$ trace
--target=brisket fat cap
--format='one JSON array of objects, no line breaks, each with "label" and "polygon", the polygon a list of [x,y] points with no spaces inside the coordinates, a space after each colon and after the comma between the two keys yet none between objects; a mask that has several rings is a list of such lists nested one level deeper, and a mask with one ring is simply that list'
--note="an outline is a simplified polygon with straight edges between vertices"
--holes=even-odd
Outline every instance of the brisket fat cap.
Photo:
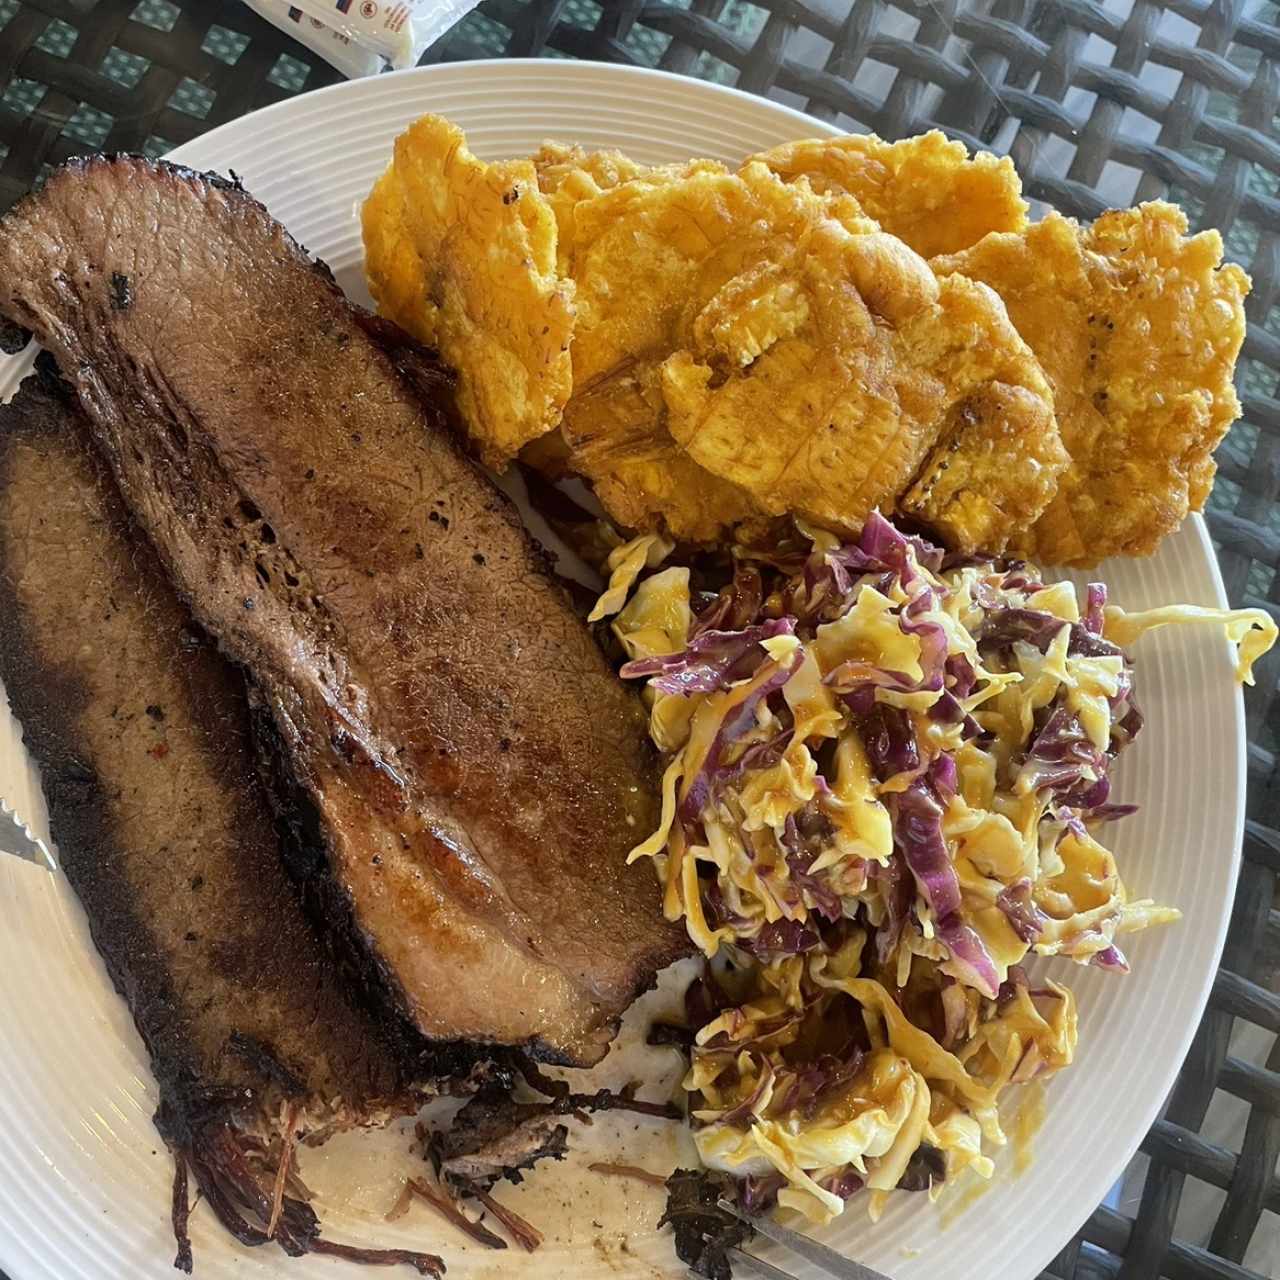
[{"label": "brisket fat cap", "polygon": [[374,971],[425,1035],[530,1046],[551,1059],[588,1064],[603,1055],[617,1016],[663,965],[687,949],[682,935],[662,920],[651,874],[624,865],[628,849],[657,825],[655,769],[639,704],[617,681],[507,501],[458,448],[440,402],[419,395],[431,372],[390,349],[259,204],[229,183],[138,158],[73,161],[0,221],[0,311],[48,345],[75,386],[126,500],[200,621],[249,672],[287,778],[287,805],[306,806],[317,855],[310,872],[330,885],[330,913],[362,943]]},{"label": "brisket fat cap", "polygon": [[304,915],[296,888],[286,879],[268,808],[257,783],[242,680],[191,622],[149,546],[132,529],[107,471],[96,458],[75,399],[52,380],[32,377],[0,412],[0,675],[41,773],[63,869],[85,909],[96,944],[144,1039],[159,1083],[166,1136],[188,1148],[205,1126],[225,1119],[257,1132],[274,1133],[284,1103],[298,1106],[303,1127],[369,1123],[417,1108],[437,1067],[404,1034],[353,1003]]}]

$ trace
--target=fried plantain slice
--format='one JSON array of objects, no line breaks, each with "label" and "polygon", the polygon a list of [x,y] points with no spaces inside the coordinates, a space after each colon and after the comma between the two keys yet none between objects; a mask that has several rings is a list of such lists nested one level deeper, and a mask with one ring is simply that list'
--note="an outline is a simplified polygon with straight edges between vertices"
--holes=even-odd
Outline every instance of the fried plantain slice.
[{"label": "fried plantain slice", "polygon": [[[847,202],[817,197],[805,186],[788,187],[758,164],[736,174],[709,161],[662,172],[653,169],[580,201],[574,206],[572,248],[568,264],[577,288],[578,321],[573,351],[574,395],[566,410],[563,429],[573,468],[590,479],[608,513],[628,527],[664,527],[675,537],[703,542],[727,534],[735,524],[762,514],[759,503],[731,481],[708,471],[679,449],[668,432],[658,370],[670,353],[692,339],[692,320],[720,287],[754,261],[786,253],[814,220],[838,213],[855,225],[872,228]],[[761,310],[759,341],[769,341],[769,316]]]},{"label": "fried plantain slice", "polygon": [[528,160],[486,164],[468,151],[462,131],[438,116],[423,116],[396,140],[394,160],[365,203],[362,218],[369,288],[380,312],[438,350],[459,375],[459,407],[482,457],[490,466],[501,467],[525,444],[556,427],[571,390],[570,341],[574,324],[573,285],[557,273],[557,219],[539,188],[534,165]]},{"label": "fried plantain slice", "polygon": [[1212,452],[1241,410],[1231,379],[1245,331],[1243,303],[1251,282],[1235,264],[1222,265],[1222,239],[1215,230],[1188,237],[1186,216],[1172,204],[1153,202],[1128,210],[1108,212],[1088,227],[1054,213],[1022,233],[989,237],[965,252],[933,261],[936,270],[984,281],[1002,295],[1013,323],[1039,358],[1054,389],[1058,421],[1071,460],[1054,501],[1032,529],[1014,541],[1019,552],[1048,563],[1091,565],[1108,555],[1149,555],[1190,511],[1203,508],[1215,471]]},{"label": "fried plantain slice", "polygon": [[963,144],[935,131],[889,144],[873,134],[802,140],[783,144],[753,157],[790,182],[803,176],[818,193],[842,193],[854,197],[870,217],[925,258],[966,249],[990,232],[1017,232],[1025,229],[1028,205],[1021,195],[1021,182],[1011,160],[980,151],[971,156]]},{"label": "fried plantain slice", "polygon": [[590,481],[599,500],[615,521],[628,528],[661,528],[685,542],[712,542],[762,512],[745,490],[707,471],[682,452],[666,431],[666,411],[660,384],[660,365],[647,359],[618,370],[570,400],[561,429],[571,452],[571,467]]},{"label": "fried plantain slice", "polygon": [[890,510],[903,494],[902,510],[936,526],[955,548],[1000,550],[1012,530],[1010,517],[1034,519],[1050,500],[1066,458],[1057,434],[1050,386],[992,289],[955,275],[940,280],[903,242],[881,231],[855,231],[833,218],[815,220],[787,251],[728,280],[692,321],[693,343],[664,362],[662,383],[671,436],[699,465],[748,491],[768,514],[791,512],[832,528],[854,532],[873,509]]}]

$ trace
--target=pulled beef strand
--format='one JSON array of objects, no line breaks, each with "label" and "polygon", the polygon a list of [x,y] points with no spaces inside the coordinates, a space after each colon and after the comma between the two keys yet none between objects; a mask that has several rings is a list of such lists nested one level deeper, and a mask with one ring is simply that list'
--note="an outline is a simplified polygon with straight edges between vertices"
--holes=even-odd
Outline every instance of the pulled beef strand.
[{"label": "pulled beef strand", "polygon": [[437,1280],[444,1275],[445,1265],[438,1256],[409,1250],[368,1248],[353,1246],[316,1238],[311,1244],[310,1252],[331,1256],[362,1265],[385,1266],[404,1264],[413,1267],[420,1275],[434,1276]]},{"label": "pulled beef strand", "polygon": [[411,1178],[407,1181],[414,1194],[432,1206],[447,1219],[478,1243],[494,1249],[507,1249],[507,1242],[486,1228],[481,1221],[471,1221],[448,1193],[434,1189],[421,1179]]},{"label": "pulled beef strand", "polygon": [[274,1181],[271,1210],[267,1226],[267,1237],[274,1237],[282,1211],[288,1175],[295,1147],[298,1110],[296,1103],[290,1103],[287,1108],[279,1161]]},{"label": "pulled beef strand", "polygon": [[626,1111],[659,1118],[675,1120],[684,1119],[681,1111],[672,1103],[646,1102],[601,1088],[594,1094],[571,1094],[550,1104],[551,1108],[561,1114],[577,1111],[589,1112],[612,1110]]},{"label": "pulled beef strand", "polygon": [[[174,1150],[182,1166],[191,1165],[202,1195],[226,1230],[245,1246],[257,1247],[273,1239],[292,1257],[315,1252],[370,1266],[408,1265],[420,1274],[440,1278],[446,1266],[438,1255],[409,1250],[357,1247],[321,1238],[319,1218],[307,1203],[283,1194],[273,1236],[264,1228],[272,1218],[273,1198],[268,1196],[249,1164],[243,1144],[249,1139],[221,1120],[197,1133],[188,1145]],[[186,1177],[174,1181],[174,1230],[179,1242],[179,1262],[186,1231]],[[249,1218],[257,1218],[264,1226],[255,1226]]]},{"label": "pulled beef strand", "polygon": [[468,1194],[473,1196],[503,1224],[516,1242],[528,1252],[533,1252],[542,1244],[544,1236],[528,1220],[506,1207],[496,1200],[487,1192],[477,1187],[468,1188]]}]

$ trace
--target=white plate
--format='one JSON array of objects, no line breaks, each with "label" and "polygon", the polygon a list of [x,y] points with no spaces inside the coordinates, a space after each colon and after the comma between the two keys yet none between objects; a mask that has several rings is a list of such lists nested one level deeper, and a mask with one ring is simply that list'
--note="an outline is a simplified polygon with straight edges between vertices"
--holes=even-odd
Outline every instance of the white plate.
[{"label": "white plate", "polygon": [[[995,1186],[978,1197],[954,1190],[936,1207],[903,1193],[873,1229],[857,1203],[825,1238],[899,1280],[1030,1279],[1064,1245],[1106,1193],[1149,1126],[1178,1070],[1206,1000],[1228,920],[1242,830],[1245,763],[1242,705],[1225,641],[1215,632],[1177,628],[1148,638],[1138,650],[1138,692],[1149,726],[1117,771],[1118,797],[1142,804],[1141,814],[1112,829],[1123,873],[1134,893],[1179,905],[1184,923],[1131,940],[1128,978],[1060,966],[1079,996],[1082,1013],[1079,1062],[1047,1087],[1047,1117],[1020,1160],[1002,1152]],[[170,1163],[149,1122],[156,1095],[141,1046],[90,945],[81,913],[64,881],[9,859],[0,859],[0,1056],[7,1065],[0,1107],[0,1266],[15,1280],[164,1276],[173,1253],[168,1220]],[[445,113],[464,128],[475,151],[485,159],[527,153],[547,138],[624,148],[641,161],[662,162],[698,155],[729,161],[781,140],[827,132],[825,125],[767,101],[697,81],[601,64],[499,61],[442,66],[336,86],[235,121],[179,149],[173,157],[198,168],[235,169],[255,195],[362,300],[357,206],[386,162],[396,133],[422,111]],[[531,1257],[466,1249],[449,1226],[418,1212],[390,1228],[380,1221],[408,1160],[403,1133],[348,1138],[305,1156],[303,1174],[323,1191],[322,1216],[332,1237],[440,1249],[453,1276],[679,1275],[667,1239],[652,1232],[660,1197],[644,1185],[591,1175],[573,1163],[535,1174],[511,1201],[549,1231],[548,1243]],[[1197,517],[1152,560],[1107,564],[1113,599],[1135,608],[1173,601],[1221,605],[1223,589],[1204,526]],[[198,1208],[191,1221],[199,1278],[356,1274],[347,1264],[315,1259],[291,1263],[273,1249],[241,1250]],[[673,1135],[657,1123],[607,1118],[591,1132],[596,1146],[665,1172],[677,1155]],[[42,826],[43,804],[16,726],[0,707],[0,793]],[[10,395],[21,370],[17,360],[0,364],[0,395]],[[625,1080],[629,1067],[611,1056],[604,1073]]]}]

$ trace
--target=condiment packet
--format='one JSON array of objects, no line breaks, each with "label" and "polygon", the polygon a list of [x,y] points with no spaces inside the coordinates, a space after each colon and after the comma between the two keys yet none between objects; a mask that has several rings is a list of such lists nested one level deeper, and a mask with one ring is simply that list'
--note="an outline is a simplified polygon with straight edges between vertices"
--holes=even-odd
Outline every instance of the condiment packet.
[{"label": "condiment packet", "polygon": [[477,0],[284,0],[245,0],[249,7],[332,64],[349,79],[375,74],[387,66],[396,69],[414,66],[426,48],[475,7]]},{"label": "condiment packet", "polygon": [[244,0],[247,5],[270,23],[286,33],[326,60],[350,80],[379,73],[384,64],[377,54],[354,43],[349,37],[327,26],[318,19],[305,16],[301,10],[282,0]]}]

